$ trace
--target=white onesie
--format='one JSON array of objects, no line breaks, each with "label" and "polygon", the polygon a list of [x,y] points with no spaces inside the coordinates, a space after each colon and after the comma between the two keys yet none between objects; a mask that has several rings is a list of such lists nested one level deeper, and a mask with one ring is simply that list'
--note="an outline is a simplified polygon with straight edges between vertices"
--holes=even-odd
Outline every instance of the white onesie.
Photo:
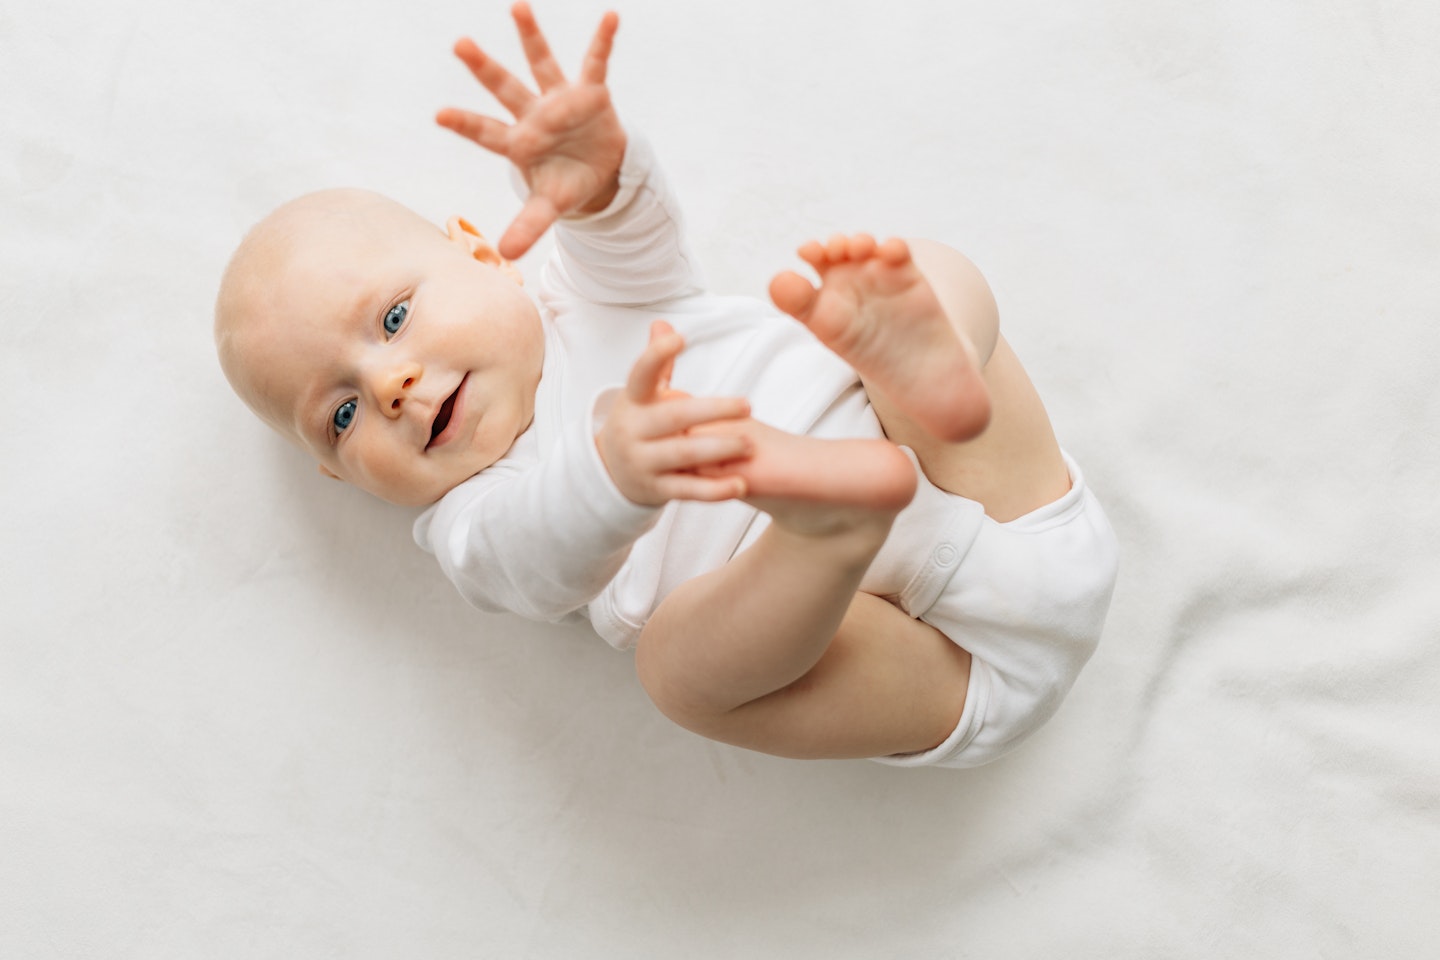
[{"label": "white onesie", "polygon": [[[631,133],[615,201],[603,212],[557,223],[554,254],[542,271],[537,295],[547,343],[534,422],[499,462],[453,489],[417,519],[413,533],[469,602],[481,609],[555,622],[587,620],[612,646],[630,648],[656,606],[680,583],[720,566],[757,537],[769,519],[741,502],[705,503],[675,501],[659,508],[636,505],[619,493],[600,460],[594,441],[611,396],[647,343],[650,321],[665,318],[686,340],[671,381],[675,388],[696,395],[746,396],[755,418],[789,432],[826,436],[884,436],[853,370],[801,325],[761,300],[707,294],[684,238],[679,211],[646,141]],[[1027,517],[1008,525],[991,522],[978,504],[936,489],[922,476],[917,500],[901,514],[861,588],[890,598],[967,648],[974,656],[965,710],[956,732],[935,750],[885,762],[971,766],[996,757],[1053,714],[1097,641],[1115,574],[1114,537],[1072,462],[1073,488],[1062,500],[1041,509],[1048,529],[1083,527],[1088,536],[1066,548],[1080,556],[1085,576],[1064,568],[1054,590],[1041,537],[1022,535],[1020,556],[997,531],[1028,529]],[[991,601],[1006,584],[991,585],[973,556],[987,555],[1017,587],[997,611]],[[1068,503],[1085,522],[1060,524],[1051,509]],[[1047,626],[1032,642],[1019,635],[1032,628],[1035,613]],[[944,596],[968,596],[966,610],[941,601]]]}]

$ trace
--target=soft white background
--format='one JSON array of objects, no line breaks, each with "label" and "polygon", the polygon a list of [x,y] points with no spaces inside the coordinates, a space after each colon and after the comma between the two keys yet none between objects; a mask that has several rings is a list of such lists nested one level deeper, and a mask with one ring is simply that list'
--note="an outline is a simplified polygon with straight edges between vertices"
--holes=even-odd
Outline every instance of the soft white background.
[{"label": "soft white background", "polygon": [[[879,2],[634,0],[625,7],[611,75],[622,117],[649,133],[687,205],[693,239],[718,290],[758,293],[804,239],[842,229],[935,236],[969,252],[993,282],[1010,337],[1115,521],[1124,565],[1104,643],[1056,721],[1013,757],[974,773],[783,761],[707,743],[667,724],[647,703],[626,657],[588,634],[472,612],[409,541],[409,516],[320,477],[231,397],[212,356],[209,312],[219,271],[244,228],[276,204],[306,189],[351,183],[386,191],[438,221],[455,211],[498,231],[516,208],[501,163],[431,124],[438,106],[492,104],[447,50],[465,32],[517,67],[522,63],[502,4],[452,1],[57,2],[0,9],[0,503],[0,958],[947,957],[1426,957],[1440,938],[1440,507],[1440,124],[1440,7],[1418,0]],[[565,66],[573,70],[603,7],[590,0],[547,0],[537,12]]]}]

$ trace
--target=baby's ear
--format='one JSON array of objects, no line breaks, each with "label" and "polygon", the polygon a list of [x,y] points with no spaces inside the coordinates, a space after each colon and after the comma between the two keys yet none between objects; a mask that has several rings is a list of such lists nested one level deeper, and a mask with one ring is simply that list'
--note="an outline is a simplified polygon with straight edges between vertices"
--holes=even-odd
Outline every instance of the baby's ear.
[{"label": "baby's ear", "polygon": [[499,269],[518,284],[523,285],[523,277],[513,264],[499,255],[498,250],[485,239],[475,227],[462,217],[453,216],[447,221],[446,232],[451,242],[461,246],[468,256]]}]

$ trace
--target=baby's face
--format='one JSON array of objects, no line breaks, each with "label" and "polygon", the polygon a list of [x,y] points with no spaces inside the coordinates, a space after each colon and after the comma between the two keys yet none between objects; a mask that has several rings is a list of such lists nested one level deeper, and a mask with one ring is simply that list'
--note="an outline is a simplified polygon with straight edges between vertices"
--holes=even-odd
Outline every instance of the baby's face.
[{"label": "baby's face", "polygon": [[425,505],[499,459],[531,421],[543,359],[543,332],[538,312],[512,272],[463,221],[451,220],[449,237],[401,206],[367,193],[331,191],[313,202],[317,210],[282,210],[286,229],[276,232],[281,256],[251,256],[256,273],[241,284],[247,293],[230,297],[245,308],[227,310],[224,289],[216,324],[222,359],[232,383],[260,416],[312,453],[324,471],[394,503]]}]

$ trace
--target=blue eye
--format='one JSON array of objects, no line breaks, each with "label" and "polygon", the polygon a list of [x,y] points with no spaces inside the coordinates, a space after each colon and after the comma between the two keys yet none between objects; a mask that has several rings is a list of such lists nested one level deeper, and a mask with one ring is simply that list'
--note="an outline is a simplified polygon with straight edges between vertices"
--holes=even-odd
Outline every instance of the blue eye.
[{"label": "blue eye", "polygon": [[403,325],[408,314],[409,301],[405,300],[391,307],[386,314],[383,320],[383,325],[387,338],[395,335]]},{"label": "blue eye", "polygon": [[350,425],[354,418],[357,410],[357,404],[353,399],[341,404],[332,417],[332,423],[337,433],[342,432]]}]

